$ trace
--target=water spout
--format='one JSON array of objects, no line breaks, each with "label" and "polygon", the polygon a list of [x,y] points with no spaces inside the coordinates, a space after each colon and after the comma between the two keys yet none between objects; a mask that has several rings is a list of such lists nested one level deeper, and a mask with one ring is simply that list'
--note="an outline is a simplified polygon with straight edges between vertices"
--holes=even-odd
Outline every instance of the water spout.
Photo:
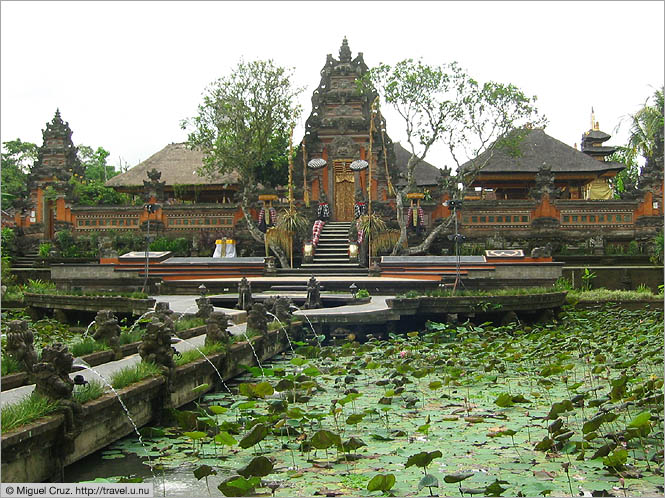
[{"label": "water spout", "polygon": [[249,337],[245,331],[241,332],[245,337],[251,349],[259,367],[261,371],[262,378],[265,378],[265,375],[264,370],[260,362],[259,358],[253,345]]},{"label": "water spout", "polygon": [[232,392],[225,382],[223,377],[217,368],[211,360],[203,353],[199,347],[198,347],[192,342],[186,340],[177,336],[172,338],[172,344],[179,342],[183,342],[190,345],[200,353],[203,357],[212,367],[215,371],[225,389],[230,393]]},{"label": "water spout", "polygon": [[[314,328],[306,313],[303,313],[302,316],[304,316],[307,321],[318,344],[319,348],[322,348],[322,345],[320,341],[317,333],[316,333]],[[292,303],[289,307],[295,309],[298,311],[303,311]]]},{"label": "water spout", "polygon": [[132,418],[128,409],[121,397],[108,380],[95,370],[89,366],[88,366],[86,362],[79,358],[74,360],[77,367],[87,370],[95,374],[112,392],[122,407],[136,434],[141,445],[145,451],[149,467],[154,479],[155,483],[157,482],[157,478],[155,474],[151,458],[147,447],[136,424]]},{"label": "water spout", "polygon": [[295,352],[290,338],[286,328],[285,326],[277,316],[272,313],[268,311],[266,311],[268,315],[272,316],[279,324],[281,329],[283,330],[285,334],[290,348],[293,354],[295,355]]}]

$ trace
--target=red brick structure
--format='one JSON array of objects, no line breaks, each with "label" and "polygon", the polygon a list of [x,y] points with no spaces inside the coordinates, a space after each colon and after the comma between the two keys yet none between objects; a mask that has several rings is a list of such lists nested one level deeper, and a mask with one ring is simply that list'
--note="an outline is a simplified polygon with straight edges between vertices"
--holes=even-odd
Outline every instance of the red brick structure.
[{"label": "red brick structure", "polygon": [[[478,194],[467,197],[458,213],[461,230],[468,240],[493,246],[529,248],[549,241],[555,248],[592,242],[597,249],[610,243],[649,242],[663,226],[663,181],[662,142],[657,159],[646,164],[637,187],[628,189],[623,199],[612,199],[607,182],[622,169],[622,165],[605,160],[615,148],[603,145],[610,137],[594,125],[582,136],[581,151],[553,139],[540,129],[529,130],[521,146],[522,154],[515,158],[497,150],[473,182]],[[14,216],[15,225],[34,238],[51,239],[58,230],[70,229],[76,235],[94,232],[121,231],[143,233],[150,218],[151,233],[193,237],[204,232],[214,236],[243,237],[238,225],[244,216],[235,198],[237,177],[233,174],[209,178],[196,173],[203,162],[203,153],[189,149],[183,144],[171,144],[128,171],[109,180],[106,185],[135,196],[143,196],[141,204],[130,206],[75,206],[68,199],[70,177],[83,174],[71,137],[73,133],[58,111],[44,131],[38,160],[29,177],[31,208]],[[376,93],[360,94],[355,81],[368,70],[361,52],[354,59],[345,38],[336,59],[328,54],[319,85],[312,94],[312,108],[294,165],[298,209],[305,209],[305,197],[315,203],[328,201],[333,221],[352,221],[355,202],[366,200],[368,182],[371,186],[373,210],[395,224],[394,200],[389,193],[390,183],[401,186],[410,154],[386,134],[386,122],[380,114],[374,117],[374,132],[370,138],[370,109]],[[415,168],[416,186],[423,196],[418,200],[426,227],[451,214],[442,202],[447,199],[442,180],[443,171],[424,161]],[[354,161],[369,160],[370,140],[372,144],[371,179],[367,169],[352,169]],[[154,213],[147,212],[143,203],[155,204]],[[443,242],[433,249],[439,255]],[[253,217],[258,218],[258,202]],[[283,199],[273,206],[280,209]]]}]

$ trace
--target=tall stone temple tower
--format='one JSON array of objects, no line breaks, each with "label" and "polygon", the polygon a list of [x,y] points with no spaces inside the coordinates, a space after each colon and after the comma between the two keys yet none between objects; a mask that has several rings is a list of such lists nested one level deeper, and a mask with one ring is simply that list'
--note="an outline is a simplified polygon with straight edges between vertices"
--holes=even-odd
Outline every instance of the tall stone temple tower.
[{"label": "tall stone temple tower", "polygon": [[[71,190],[71,186],[68,182],[73,175],[83,175],[83,168],[77,156],[77,149],[71,140],[72,132],[68,123],[62,120],[59,110],[56,110],[54,117],[42,131],[43,139],[43,144],[38,150],[38,158],[31,172],[28,180],[32,209],[29,214],[33,223],[30,230],[34,235],[39,234],[47,239],[51,239],[56,228],[68,228],[66,227],[56,227],[55,219],[62,219],[55,211],[64,211],[67,196]],[[67,222],[56,222],[60,224]]]},{"label": "tall stone temple tower", "polygon": [[[378,94],[374,91],[360,92],[355,81],[369,71],[360,52],[354,59],[345,37],[336,60],[330,53],[322,70],[320,83],[311,96],[312,110],[306,122],[305,135],[296,159],[297,181],[306,188],[312,199],[329,202],[333,221],[352,221],[354,211],[354,202],[367,200],[368,168],[359,170],[350,166],[353,162],[359,160],[369,161],[371,105]],[[386,201],[388,196],[387,189],[388,179],[395,174],[395,157],[392,142],[385,131],[385,120],[378,113],[375,119],[371,150],[371,193],[373,201]]]}]

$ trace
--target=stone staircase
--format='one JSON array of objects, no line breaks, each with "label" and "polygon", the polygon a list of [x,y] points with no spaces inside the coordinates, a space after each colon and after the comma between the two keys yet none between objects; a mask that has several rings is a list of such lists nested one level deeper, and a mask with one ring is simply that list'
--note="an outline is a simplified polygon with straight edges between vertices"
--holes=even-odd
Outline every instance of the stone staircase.
[{"label": "stone staircase", "polygon": [[29,269],[35,267],[35,263],[39,255],[38,251],[34,250],[23,254],[19,256],[14,256],[12,259],[12,269]]},{"label": "stone staircase", "polygon": [[303,263],[300,269],[316,275],[345,275],[354,276],[367,275],[367,270],[360,267],[358,263],[352,263],[349,261],[348,250],[349,246],[348,237],[348,233],[351,223],[349,222],[327,222],[322,230],[312,263]]}]

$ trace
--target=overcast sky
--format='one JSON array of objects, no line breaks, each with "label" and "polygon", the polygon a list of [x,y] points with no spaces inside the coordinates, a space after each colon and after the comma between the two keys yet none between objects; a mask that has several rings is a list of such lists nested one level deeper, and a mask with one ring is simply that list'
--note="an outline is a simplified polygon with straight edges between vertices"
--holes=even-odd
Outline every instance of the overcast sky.
[{"label": "overcast sky", "polygon": [[[664,2],[639,2],[177,2],[1,2],[1,14],[1,141],[18,138],[42,145],[41,132],[58,107],[73,131],[73,143],[104,147],[112,153],[108,161],[116,166],[120,159],[133,166],[172,142],[185,141],[186,133],[178,126],[182,119],[194,115],[204,87],[231,69],[241,59],[274,59],[278,64],[295,68],[295,83],[307,87],[301,99],[305,111],[294,140],[299,143],[310,108],[311,93],[317,87],[328,52],[337,57],[343,37],[347,36],[353,56],[362,51],[368,66],[419,57],[431,64],[456,61],[480,82],[491,80],[513,84],[538,98],[538,107],[550,120],[545,132],[572,146],[589,127],[592,105],[602,130],[614,135],[609,144],[623,144],[628,132],[613,133],[623,116],[635,112],[664,80]],[[389,134],[394,141],[404,140],[404,127],[399,117],[384,108]],[[433,150],[427,160],[440,167],[447,164],[442,148]]]}]

